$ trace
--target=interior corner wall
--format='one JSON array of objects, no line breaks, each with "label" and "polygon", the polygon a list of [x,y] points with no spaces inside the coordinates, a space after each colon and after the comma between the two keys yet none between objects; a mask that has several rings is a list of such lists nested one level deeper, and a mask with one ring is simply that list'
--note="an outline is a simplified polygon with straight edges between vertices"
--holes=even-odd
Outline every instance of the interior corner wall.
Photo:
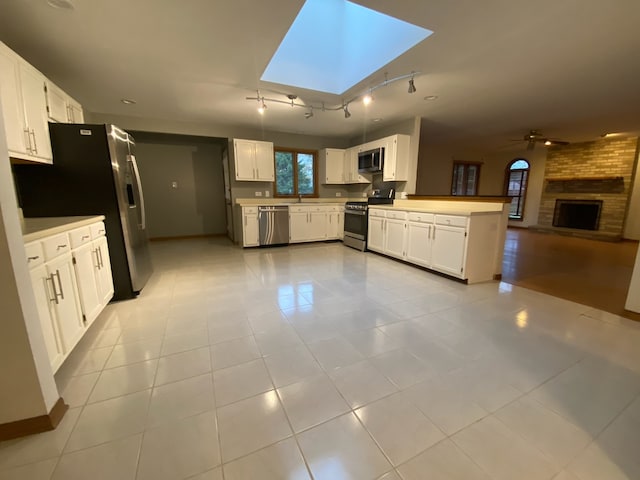
[{"label": "interior corner wall", "polygon": [[133,135],[136,140],[136,155],[139,166],[145,201],[149,234],[150,238],[166,238],[188,236],[222,235],[226,233],[226,219],[222,162],[222,145],[211,138],[180,135],[157,134],[134,132]]},{"label": "interior corner wall", "polygon": [[[623,237],[626,239],[635,240],[640,240],[640,142],[639,140],[638,148],[639,152],[637,152],[633,180],[627,213]],[[640,272],[637,273],[640,277]]]}]

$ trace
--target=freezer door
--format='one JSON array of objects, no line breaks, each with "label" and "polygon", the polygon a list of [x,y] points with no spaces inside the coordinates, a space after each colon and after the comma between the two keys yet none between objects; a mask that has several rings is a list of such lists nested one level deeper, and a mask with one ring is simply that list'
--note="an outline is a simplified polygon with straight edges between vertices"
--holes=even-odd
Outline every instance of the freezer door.
[{"label": "freezer door", "polygon": [[142,186],[134,154],[135,144],[132,137],[124,131],[112,125],[107,125],[115,185],[123,231],[128,263],[130,271],[133,290],[138,293],[146,283],[152,272],[146,227],[146,216]]}]

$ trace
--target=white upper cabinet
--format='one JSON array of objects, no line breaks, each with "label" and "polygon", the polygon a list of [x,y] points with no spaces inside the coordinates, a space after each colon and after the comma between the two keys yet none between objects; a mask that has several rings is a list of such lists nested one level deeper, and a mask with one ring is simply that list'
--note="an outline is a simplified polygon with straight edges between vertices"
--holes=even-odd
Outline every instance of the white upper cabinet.
[{"label": "white upper cabinet", "polygon": [[81,105],[49,80],[47,80],[46,85],[47,113],[50,120],[59,123],[83,123],[84,119],[83,110]]},{"label": "white upper cabinet", "polygon": [[320,160],[320,175],[321,183],[326,184],[345,184],[345,150],[339,149],[328,148],[326,149],[322,149],[319,154]]},{"label": "white upper cabinet", "polygon": [[267,142],[248,140],[234,139],[235,179],[239,181],[261,181],[272,182],[275,180],[274,159],[274,150],[272,142]]},{"label": "white upper cabinet", "polygon": [[29,153],[44,163],[52,163],[52,153],[48,125],[48,118],[46,110],[45,78],[42,74],[32,67],[24,62],[20,62],[19,68],[22,91],[22,96],[25,114],[26,123],[25,127],[28,132],[29,142]]},{"label": "white upper cabinet", "polygon": [[384,139],[385,154],[383,170],[383,181],[407,181],[409,174],[409,166],[410,136],[397,134]]},{"label": "white upper cabinet", "polygon": [[369,184],[373,181],[370,174],[363,175],[358,172],[358,153],[361,148],[356,146],[345,150],[344,161],[344,167],[345,183],[350,184]]},{"label": "white upper cabinet", "polygon": [[2,112],[8,148],[12,156],[16,154],[28,155],[27,146],[27,134],[25,124],[24,109],[22,99],[22,90],[20,85],[19,72],[19,58],[14,52],[7,48],[4,44],[0,43],[0,95],[2,102]]}]

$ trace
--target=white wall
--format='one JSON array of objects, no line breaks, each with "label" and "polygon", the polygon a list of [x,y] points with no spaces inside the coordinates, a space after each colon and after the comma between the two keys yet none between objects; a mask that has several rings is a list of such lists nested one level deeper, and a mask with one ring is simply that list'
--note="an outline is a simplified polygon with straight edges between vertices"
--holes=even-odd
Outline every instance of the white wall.
[{"label": "white wall", "polygon": [[1,307],[0,336],[0,424],[48,414],[59,398],[45,346],[28,270],[14,187],[6,145],[3,118],[0,114],[0,273],[0,303]]}]

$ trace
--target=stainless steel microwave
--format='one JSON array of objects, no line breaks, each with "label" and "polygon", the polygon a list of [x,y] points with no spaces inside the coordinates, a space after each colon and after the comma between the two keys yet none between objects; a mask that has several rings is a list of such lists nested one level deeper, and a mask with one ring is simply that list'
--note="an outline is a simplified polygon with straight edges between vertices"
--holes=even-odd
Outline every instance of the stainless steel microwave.
[{"label": "stainless steel microwave", "polygon": [[381,173],[383,169],[385,148],[381,147],[376,149],[360,152],[358,154],[358,170],[362,173]]}]

